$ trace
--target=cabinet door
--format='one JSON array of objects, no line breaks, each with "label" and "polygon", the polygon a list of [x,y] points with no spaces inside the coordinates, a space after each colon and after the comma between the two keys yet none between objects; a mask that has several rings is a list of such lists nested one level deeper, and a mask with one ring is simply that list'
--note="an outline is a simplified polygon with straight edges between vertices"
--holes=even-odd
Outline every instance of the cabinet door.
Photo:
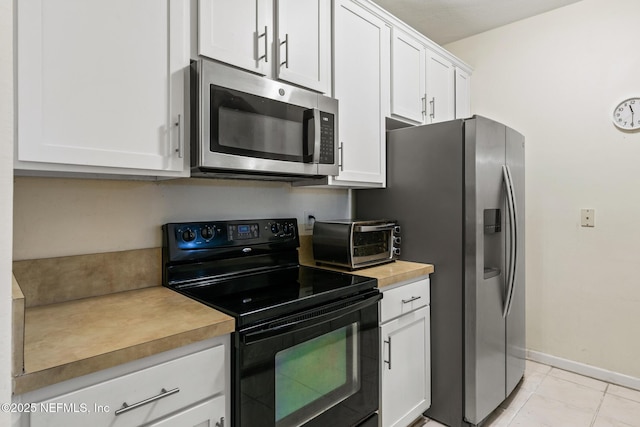
[{"label": "cabinet door", "polygon": [[276,44],[278,53],[277,70],[277,78],[321,92],[325,93],[330,91],[329,81],[331,56],[330,52],[331,36],[331,5],[330,0],[277,0],[277,15],[278,39]]},{"label": "cabinet door", "polygon": [[81,0],[24,0],[17,3],[18,97],[18,161],[58,164],[140,169],[156,171],[183,171],[186,165],[183,156],[186,136],[184,114],[184,82],[189,61],[189,0],[156,0],[89,2]]},{"label": "cabinet door", "polygon": [[455,118],[457,119],[470,117],[470,77],[468,73],[456,67],[455,72]]},{"label": "cabinet door", "polygon": [[269,74],[269,66],[274,59],[272,55],[273,33],[272,0],[199,0],[198,21],[198,54],[205,56],[251,71],[264,75]]},{"label": "cabinet door", "polygon": [[426,77],[426,50],[424,46],[412,37],[394,28],[392,42],[391,79],[391,112],[392,116],[407,120],[420,125],[425,122],[426,114],[426,93],[425,89]]},{"label": "cabinet door", "polygon": [[451,62],[434,52],[427,50],[427,84],[428,122],[433,123],[455,119],[455,108],[454,104],[455,100],[454,89],[454,67]]},{"label": "cabinet door", "polygon": [[384,117],[388,114],[389,88],[390,28],[382,20],[349,0],[336,0],[334,10],[335,34],[334,95],[339,101],[339,151],[340,173],[334,180],[338,182],[371,183],[384,186],[386,177],[385,168],[385,128]]},{"label": "cabinet door", "polygon": [[161,421],[149,425],[149,427],[222,427],[231,425],[225,419],[224,415],[225,407],[225,396],[220,396],[216,398],[208,400],[184,411],[180,412]]},{"label": "cabinet door", "polygon": [[383,427],[400,426],[407,426],[431,405],[430,362],[430,307],[427,306],[402,316],[381,326],[381,417]]}]

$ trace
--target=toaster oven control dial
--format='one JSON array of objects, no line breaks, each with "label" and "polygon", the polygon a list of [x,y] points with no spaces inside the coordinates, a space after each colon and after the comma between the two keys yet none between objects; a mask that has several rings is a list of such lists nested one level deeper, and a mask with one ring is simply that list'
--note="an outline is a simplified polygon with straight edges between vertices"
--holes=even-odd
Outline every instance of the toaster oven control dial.
[{"label": "toaster oven control dial", "polygon": [[208,225],[205,225],[200,231],[201,236],[206,240],[210,240],[211,239],[215,236],[215,232],[214,228]]},{"label": "toaster oven control dial", "polygon": [[196,234],[192,229],[188,228],[184,230],[183,230],[181,235],[183,240],[186,242],[190,242],[196,239]]}]

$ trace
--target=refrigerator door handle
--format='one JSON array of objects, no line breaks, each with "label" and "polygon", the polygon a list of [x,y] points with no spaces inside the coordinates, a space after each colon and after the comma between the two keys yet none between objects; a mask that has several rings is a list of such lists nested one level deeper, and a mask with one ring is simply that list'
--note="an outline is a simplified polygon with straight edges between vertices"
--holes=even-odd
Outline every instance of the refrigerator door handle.
[{"label": "refrigerator door handle", "polygon": [[507,294],[504,302],[503,319],[508,315],[511,309],[513,295],[515,283],[517,255],[517,250],[518,230],[516,205],[512,178],[510,169],[508,165],[503,165],[502,169],[507,198],[507,204],[509,219],[510,248],[509,253],[509,266],[507,280]]}]

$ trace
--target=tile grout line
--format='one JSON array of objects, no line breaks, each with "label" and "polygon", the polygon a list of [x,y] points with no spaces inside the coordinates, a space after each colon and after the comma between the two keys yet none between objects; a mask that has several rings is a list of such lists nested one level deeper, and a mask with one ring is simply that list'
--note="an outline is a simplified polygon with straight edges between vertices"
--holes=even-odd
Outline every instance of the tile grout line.
[{"label": "tile grout line", "polygon": [[543,378],[541,382],[537,384],[533,390],[531,390],[531,393],[524,402],[516,411],[513,417],[508,422],[506,427],[507,427],[511,426],[513,422],[517,417],[520,412],[535,393],[544,379],[550,374],[551,370],[550,368],[546,373],[542,374]]},{"label": "tile grout line", "polygon": [[601,399],[597,407],[591,423],[589,427],[593,427],[598,417],[599,413],[600,410],[609,388],[610,384],[606,382],[606,386]]}]

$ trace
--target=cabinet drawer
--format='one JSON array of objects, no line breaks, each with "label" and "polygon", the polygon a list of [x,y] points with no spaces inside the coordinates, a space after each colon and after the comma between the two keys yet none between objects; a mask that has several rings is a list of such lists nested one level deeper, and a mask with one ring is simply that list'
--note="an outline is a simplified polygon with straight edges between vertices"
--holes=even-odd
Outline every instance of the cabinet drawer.
[{"label": "cabinet drawer", "polygon": [[[72,426],[130,426],[144,424],[214,395],[225,391],[225,345],[220,345],[91,386],[39,403],[37,412],[31,414],[31,426],[65,427]],[[123,402],[130,406],[154,397],[158,398],[116,416],[115,412],[123,407]]]},{"label": "cabinet drawer", "polygon": [[388,290],[383,292],[384,296],[381,303],[381,323],[424,306],[429,305],[430,300],[429,287],[430,283],[428,278],[427,278]]},{"label": "cabinet drawer", "polygon": [[220,396],[206,401],[191,408],[173,415],[149,426],[150,427],[201,427],[205,426],[210,427],[224,427],[224,420],[225,400],[225,396]]}]

